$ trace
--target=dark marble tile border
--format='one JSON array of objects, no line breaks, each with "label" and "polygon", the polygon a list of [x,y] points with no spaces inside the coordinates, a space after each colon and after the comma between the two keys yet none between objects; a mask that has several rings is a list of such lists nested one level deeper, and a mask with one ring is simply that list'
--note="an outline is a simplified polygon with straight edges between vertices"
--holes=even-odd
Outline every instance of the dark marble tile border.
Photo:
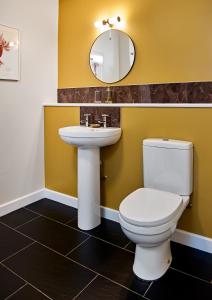
[{"label": "dark marble tile border", "polygon": [[85,118],[84,114],[91,114],[91,119],[90,117],[89,123],[98,123],[98,121],[102,121],[102,114],[106,114],[108,115],[107,122],[107,127],[120,127],[120,108],[118,107],[80,107],[80,119],[81,121],[85,120]]},{"label": "dark marble tile border", "polygon": [[[212,82],[194,82],[192,83],[179,83],[159,84],[139,85],[117,86],[111,86],[112,93],[113,99],[113,103],[212,103]],[[100,91],[101,97],[101,102],[104,103],[107,96],[107,87],[87,87],[83,88],[70,88],[58,89],[58,103],[95,103],[95,91]]]}]

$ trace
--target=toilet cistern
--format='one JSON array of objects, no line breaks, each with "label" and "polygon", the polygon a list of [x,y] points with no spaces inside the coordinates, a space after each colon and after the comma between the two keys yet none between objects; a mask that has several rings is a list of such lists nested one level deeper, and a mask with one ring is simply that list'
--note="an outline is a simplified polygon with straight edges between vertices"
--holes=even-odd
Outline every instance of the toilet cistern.
[{"label": "toilet cistern", "polygon": [[121,128],[109,127],[94,128],[83,126],[70,126],[70,127],[59,128],[59,135],[63,141],[71,145],[78,147],[78,228],[85,230],[89,230],[99,225],[101,221],[100,206],[100,147],[108,146],[116,143],[121,138]]}]

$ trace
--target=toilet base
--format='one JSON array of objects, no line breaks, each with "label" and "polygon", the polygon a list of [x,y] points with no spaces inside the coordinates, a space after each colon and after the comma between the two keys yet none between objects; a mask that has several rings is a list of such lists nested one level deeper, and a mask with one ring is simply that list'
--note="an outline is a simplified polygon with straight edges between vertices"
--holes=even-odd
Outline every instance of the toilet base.
[{"label": "toilet base", "polygon": [[167,240],[161,244],[157,246],[149,247],[143,247],[137,243],[136,248],[135,257],[134,261],[133,270],[136,275],[137,276],[142,279],[147,280],[155,280],[159,278],[166,272],[170,265],[172,260],[172,258],[170,246],[170,240]]}]

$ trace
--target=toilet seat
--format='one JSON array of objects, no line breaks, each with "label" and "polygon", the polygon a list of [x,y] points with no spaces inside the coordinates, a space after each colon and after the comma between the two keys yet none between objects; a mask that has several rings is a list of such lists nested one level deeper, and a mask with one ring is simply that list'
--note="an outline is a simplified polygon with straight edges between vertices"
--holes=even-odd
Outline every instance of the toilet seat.
[{"label": "toilet seat", "polygon": [[183,198],[176,194],[159,190],[147,188],[140,188],[135,191],[126,197],[122,202],[119,209],[120,215],[123,220],[130,224],[143,227],[150,227],[159,226],[168,223],[175,218],[179,211],[181,212],[183,205]]},{"label": "toilet seat", "polygon": [[184,209],[183,205],[181,208],[175,216],[170,220],[166,223],[156,226],[146,227],[148,226],[140,226],[131,224],[125,220],[123,218],[119,212],[119,220],[121,227],[122,227],[131,232],[135,234],[149,236],[153,235],[157,235],[171,230],[172,232],[173,233],[176,228],[177,223],[182,214],[184,210]]}]

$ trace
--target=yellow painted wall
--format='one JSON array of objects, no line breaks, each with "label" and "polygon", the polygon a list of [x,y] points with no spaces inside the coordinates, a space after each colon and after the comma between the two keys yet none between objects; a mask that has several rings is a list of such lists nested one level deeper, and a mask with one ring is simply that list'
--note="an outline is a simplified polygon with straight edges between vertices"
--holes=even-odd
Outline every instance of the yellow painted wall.
[{"label": "yellow painted wall", "polygon": [[77,151],[75,147],[71,147],[60,140],[58,133],[58,129],[62,127],[70,126],[79,124],[80,109],[76,107],[77,108],[69,107],[65,108],[61,107],[53,108],[55,107],[50,107],[45,109],[44,114],[45,126],[45,185],[50,189],[67,194],[74,196],[78,195],[77,194],[77,161],[76,159],[77,155]]},{"label": "yellow painted wall", "polygon": [[[125,30],[133,39],[136,49],[136,60],[133,68],[129,75],[116,85],[153,83],[200,81],[210,81],[212,77],[212,40],[211,36],[212,20],[212,0],[206,0],[110,0],[104,1],[96,0],[60,0],[59,33],[59,88],[71,87],[100,86],[104,84],[95,79],[89,68],[89,50],[98,33],[93,25],[94,21],[109,16],[119,15],[125,19],[127,26]],[[142,185],[142,176],[141,143],[144,138],[153,137],[168,137],[178,139],[191,140],[194,144],[194,192],[192,197],[193,207],[186,210],[179,224],[180,228],[199,234],[212,237],[212,220],[211,216],[212,180],[212,142],[210,138],[212,125],[212,110],[203,108],[121,108],[121,126],[123,130],[123,136],[118,144],[100,150],[103,163],[102,174],[107,175],[108,179],[101,184],[102,196],[102,205],[117,209],[121,201],[126,195]],[[79,124],[79,108],[63,107],[45,107],[45,145],[46,187],[56,191],[75,196],[77,195],[76,187],[77,183],[76,149],[67,145],[59,139],[57,131],[59,127]]]},{"label": "yellow painted wall", "polygon": [[[180,108],[121,108],[121,126],[123,130],[123,134],[121,139],[117,144],[107,147],[101,149],[101,158],[103,163],[102,174],[109,177],[101,185],[102,195],[102,205],[116,209],[118,209],[120,203],[125,196],[137,188],[141,187],[143,183],[142,168],[142,139],[152,137],[165,137],[192,141],[194,144],[194,190],[192,198],[193,207],[186,210],[180,222],[179,227],[188,231],[210,237],[212,237],[212,220],[211,216],[212,196],[212,141],[211,137],[212,119],[212,109]],[[79,109],[68,107],[47,107],[45,110],[45,150],[46,172],[46,187],[57,191],[71,195],[76,196],[77,169],[76,168],[76,149],[66,144],[59,139],[57,131],[59,127],[75,124],[79,122]]]},{"label": "yellow painted wall", "polygon": [[126,31],[134,41],[136,49],[136,60],[133,68],[129,75],[116,85],[151,83],[180,82],[195,81],[210,81],[212,78],[212,40],[211,36],[212,20],[212,0],[206,0],[108,0],[104,1],[100,0],[60,0],[59,29],[59,88],[70,87],[95,86],[105,85],[95,78],[90,70],[89,63],[89,53],[91,45],[98,34],[98,30],[94,26],[94,21],[108,17],[120,15],[126,22]]}]

